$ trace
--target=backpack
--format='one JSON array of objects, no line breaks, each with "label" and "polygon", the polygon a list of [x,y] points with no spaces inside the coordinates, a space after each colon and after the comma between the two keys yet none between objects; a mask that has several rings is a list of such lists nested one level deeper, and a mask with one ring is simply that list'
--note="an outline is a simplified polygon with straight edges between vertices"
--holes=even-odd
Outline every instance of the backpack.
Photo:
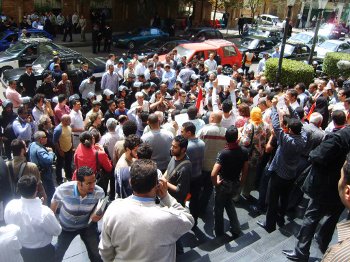
[{"label": "backpack", "polygon": [[13,122],[10,122],[5,128],[3,133],[4,137],[5,137],[10,141],[11,141],[17,138],[13,129]]}]

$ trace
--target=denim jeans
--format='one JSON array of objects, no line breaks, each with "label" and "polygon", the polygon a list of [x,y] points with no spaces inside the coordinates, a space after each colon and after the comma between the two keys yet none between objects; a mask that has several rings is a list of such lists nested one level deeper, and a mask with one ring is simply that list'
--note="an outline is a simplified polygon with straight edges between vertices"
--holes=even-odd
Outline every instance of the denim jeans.
[{"label": "denim jeans", "polygon": [[232,194],[227,194],[220,192],[217,190],[215,190],[215,204],[214,208],[215,224],[215,232],[216,236],[219,236],[224,234],[224,218],[223,214],[224,210],[225,209],[230,221],[230,229],[232,233],[239,234],[241,230],[240,229],[240,225],[235,208]]},{"label": "denim jeans", "polygon": [[41,178],[42,180],[43,186],[45,190],[47,197],[47,204],[50,208],[51,201],[55,191],[54,181],[53,180],[52,171],[44,171]]},{"label": "denim jeans", "polygon": [[73,239],[79,234],[86,247],[90,261],[97,262],[103,262],[99,254],[98,247],[99,241],[97,229],[97,223],[92,223],[88,226],[89,227],[74,231],[68,231],[62,230],[61,234],[59,235],[58,240],[55,246],[55,262],[61,262],[65,254],[65,253]]}]

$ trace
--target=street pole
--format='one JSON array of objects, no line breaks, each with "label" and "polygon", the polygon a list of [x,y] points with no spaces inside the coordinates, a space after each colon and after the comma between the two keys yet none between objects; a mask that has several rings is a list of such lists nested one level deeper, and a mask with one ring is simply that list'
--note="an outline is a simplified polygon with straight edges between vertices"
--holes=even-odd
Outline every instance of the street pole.
[{"label": "street pole", "polygon": [[323,9],[319,9],[318,12],[316,27],[315,29],[313,41],[311,49],[308,60],[308,64],[310,65],[312,64],[313,56],[316,44],[318,40],[318,33],[320,25],[322,15],[323,11]]},{"label": "street pole", "polygon": [[288,10],[287,17],[285,21],[285,24],[283,37],[281,46],[280,55],[278,63],[278,69],[277,71],[275,84],[279,84],[280,78],[281,78],[282,64],[284,53],[286,41],[287,35],[287,31],[289,28],[289,21],[290,19],[292,6],[288,6]]}]

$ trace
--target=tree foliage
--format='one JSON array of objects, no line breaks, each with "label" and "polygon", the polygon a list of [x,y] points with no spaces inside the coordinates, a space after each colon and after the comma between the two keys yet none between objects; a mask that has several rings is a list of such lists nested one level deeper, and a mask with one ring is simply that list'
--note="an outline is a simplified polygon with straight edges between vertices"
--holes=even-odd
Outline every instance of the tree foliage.
[{"label": "tree foliage", "polygon": [[258,9],[262,6],[264,1],[262,0],[247,0],[246,3],[245,7],[250,9],[251,11],[251,16],[254,20],[254,17]]}]

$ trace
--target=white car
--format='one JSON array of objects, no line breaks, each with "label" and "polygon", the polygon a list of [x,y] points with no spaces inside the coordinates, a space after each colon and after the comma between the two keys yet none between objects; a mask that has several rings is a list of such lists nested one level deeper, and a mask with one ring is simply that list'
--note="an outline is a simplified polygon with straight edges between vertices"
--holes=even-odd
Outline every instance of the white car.
[{"label": "white car", "polygon": [[[310,49],[313,43],[314,33],[315,32],[301,32],[290,37],[287,41],[287,43],[301,43],[306,45],[310,47]],[[328,37],[319,35],[318,37],[318,41],[317,45],[319,45],[328,40]]]},{"label": "white car", "polygon": [[329,52],[341,52],[350,49],[350,44],[349,44],[346,42],[338,40],[327,40],[315,48],[315,50],[317,53],[316,57],[320,59],[324,59],[325,55]]},{"label": "white car", "polygon": [[261,21],[263,25],[277,26],[281,28],[283,27],[283,23],[279,18],[279,17],[267,14],[262,14],[261,16],[260,14]]}]

